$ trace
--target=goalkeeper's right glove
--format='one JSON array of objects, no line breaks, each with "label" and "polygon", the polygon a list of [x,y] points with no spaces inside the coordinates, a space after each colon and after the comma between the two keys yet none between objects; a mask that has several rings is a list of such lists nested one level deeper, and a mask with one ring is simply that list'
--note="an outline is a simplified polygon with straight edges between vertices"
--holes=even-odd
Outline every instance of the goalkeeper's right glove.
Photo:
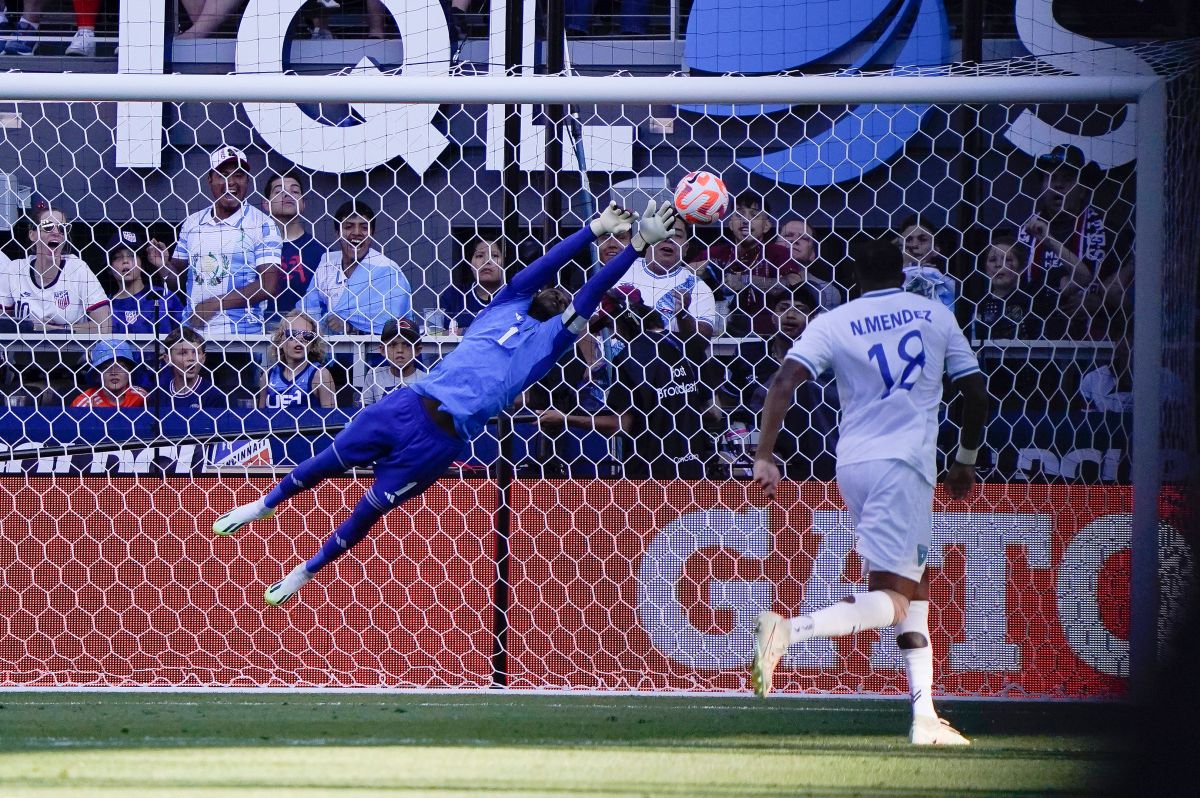
[{"label": "goalkeeper's right glove", "polygon": [[640,221],[638,232],[632,237],[631,245],[641,255],[647,247],[673,236],[677,218],[674,206],[670,203],[665,203],[659,208],[656,200],[650,199]]}]

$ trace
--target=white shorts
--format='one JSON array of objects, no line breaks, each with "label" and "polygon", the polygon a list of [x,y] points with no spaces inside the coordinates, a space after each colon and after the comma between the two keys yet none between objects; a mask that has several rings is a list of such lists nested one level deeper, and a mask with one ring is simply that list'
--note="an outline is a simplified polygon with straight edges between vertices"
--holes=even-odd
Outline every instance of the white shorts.
[{"label": "white shorts", "polygon": [[855,550],[866,563],[870,571],[886,571],[917,581],[922,578],[931,542],[933,486],[912,466],[900,460],[876,460],[837,466],[837,481],[842,496],[851,514],[855,530]]}]

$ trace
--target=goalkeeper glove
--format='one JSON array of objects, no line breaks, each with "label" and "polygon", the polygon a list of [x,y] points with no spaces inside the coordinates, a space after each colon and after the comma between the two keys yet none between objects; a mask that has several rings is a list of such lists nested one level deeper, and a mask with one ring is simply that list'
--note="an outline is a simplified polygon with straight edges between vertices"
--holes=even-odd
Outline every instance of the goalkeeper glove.
[{"label": "goalkeeper glove", "polygon": [[598,238],[605,235],[618,235],[629,231],[632,226],[632,222],[638,218],[636,213],[619,207],[615,202],[610,202],[597,218],[591,221],[589,225],[592,232]]},{"label": "goalkeeper glove", "polygon": [[640,223],[638,231],[634,236],[631,243],[635,250],[640,254],[649,246],[664,240],[673,235],[677,218],[674,206],[670,203],[664,203],[660,208],[652,198],[648,202]]}]

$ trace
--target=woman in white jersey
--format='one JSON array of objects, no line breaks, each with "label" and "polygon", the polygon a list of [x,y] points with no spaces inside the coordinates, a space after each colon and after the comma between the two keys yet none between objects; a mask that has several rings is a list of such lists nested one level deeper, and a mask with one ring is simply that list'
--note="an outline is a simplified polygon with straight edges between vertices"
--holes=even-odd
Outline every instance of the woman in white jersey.
[{"label": "woman in white jersey", "polygon": [[905,279],[902,253],[892,243],[874,242],[857,253],[854,267],[862,296],[811,320],[785,358],[764,403],[753,476],[771,499],[781,476],[773,455],[781,424],[799,384],[832,368],[841,405],[837,451],[837,483],[855,526],[855,549],[868,568],[868,590],[818,611],[788,619],[770,610],[759,613],[751,681],[762,697],[771,691],[775,667],[791,645],[817,637],[835,637],[894,625],[912,696],[913,721],[909,741],[915,744],[965,745],[969,741],[936,715],[932,701],[933,660],[928,627],[929,577],[926,564],[931,544],[933,490],[936,477],[936,440],[944,374],[964,396],[959,448],[945,480],[951,497],[964,498],[972,488],[988,403],[983,375],[953,314],[939,302],[900,289]]},{"label": "woman in white jersey", "polygon": [[5,313],[19,322],[29,322],[52,331],[108,334],[111,330],[111,310],[109,301],[94,273],[82,260],[66,253],[69,225],[62,210],[42,203],[35,208],[29,236],[31,254],[12,262],[0,277],[0,305]]}]

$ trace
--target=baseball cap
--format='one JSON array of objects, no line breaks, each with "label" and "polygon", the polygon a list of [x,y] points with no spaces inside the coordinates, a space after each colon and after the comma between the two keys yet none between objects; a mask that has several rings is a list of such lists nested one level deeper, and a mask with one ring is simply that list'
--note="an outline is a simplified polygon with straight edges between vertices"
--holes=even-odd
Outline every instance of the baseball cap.
[{"label": "baseball cap", "polygon": [[421,334],[415,325],[407,319],[399,319],[386,321],[380,337],[381,342],[385,345],[389,344],[397,338],[402,337],[410,343],[415,344],[421,340]]},{"label": "baseball cap", "polygon": [[1052,172],[1062,167],[1071,168],[1078,172],[1083,170],[1087,162],[1086,156],[1079,147],[1072,145],[1057,145],[1050,152],[1040,155],[1037,159],[1037,165],[1045,171]]},{"label": "baseball cap", "polygon": [[89,355],[89,363],[98,370],[103,370],[112,360],[123,360],[133,366],[137,361],[132,347],[128,342],[116,340],[102,340],[93,345]]},{"label": "baseball cap", "polygon": [[210,168],[214,171],[227,162],[231,160],[236,160],[242,164],[249,165],[248,159],[244,151],[231,146],[224,146],[210,153]]},{"label": "baseball cap", "polygon": [[144,243],[142,237],[137,231],[129,229],[118,229],[108,240],[105,246],[105,251],[110,253],[118,249],[127,249],[135,253],[141,250]]}]

